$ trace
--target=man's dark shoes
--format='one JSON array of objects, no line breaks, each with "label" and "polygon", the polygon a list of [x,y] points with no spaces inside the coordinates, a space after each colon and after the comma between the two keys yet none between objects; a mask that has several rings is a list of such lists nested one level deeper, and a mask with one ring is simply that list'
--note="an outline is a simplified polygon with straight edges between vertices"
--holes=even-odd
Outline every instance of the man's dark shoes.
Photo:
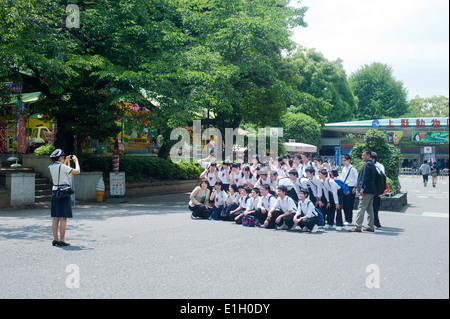
[{"label": "man's dark shoes", "polygon": [[361,229],[356,227],[353,228],[347,231],[352,232],[361,232]]},{"label": "man's dark shoes", "polygon": [[372,232],[376,231],[372,228],[368,227],[366,228],[364,228],[363,231]]},{"label": "man's dark shoes", "polygon": [[52,246],[58,246],[59,245],[59,241],[53,240],[52,242]]},{"label": "man's dark shoes", "polygon": [[61,246],[69,246],[71,245],[63,241],[59,241],[58,245]]}]

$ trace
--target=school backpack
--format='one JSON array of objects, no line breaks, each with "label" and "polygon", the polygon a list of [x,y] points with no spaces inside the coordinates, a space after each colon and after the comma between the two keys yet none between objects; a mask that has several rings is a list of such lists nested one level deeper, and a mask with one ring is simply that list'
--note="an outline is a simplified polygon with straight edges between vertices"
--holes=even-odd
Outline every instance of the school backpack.
[{"label": "school backpack", "polygon": [[324,216],[320,209],[319,208],[315,208],[315,212],[318,218],[318,226],[321,227],[325,226],[325,221]]},{"label": "school backpack", "polygon": [[[315,207],[315,213],[318,218],[318,226],[321,227],[325,226],[325,219],[323,214],[319,208],[317,207]],[[312,202],[309,203],[313,204]]]},{"label": "school backpack", "polygon": [[386,176],[377,166],[376,168],[376,172],[377,170],[375,181],[377,193],[379,195],[385,194],[384,193],[386,189]]},{"label": "school backpack", "polygon": [[251,215],[248,215],[242,218],[242,225],[246,227],[255,227],[255,220],[256,220],[255,216]]},{"label": "school backpack", "polygon": [[334,180],[341,188],[344,194],[344,195],[348,195],[350,192],[350,190],[348,184],[343,181],[339,179],[334,179]]},{"label": "school backpack", "polygon": [[438,172],[436,166],[432,166],[431,173],[432,176],[434,177],[438,176]]}]

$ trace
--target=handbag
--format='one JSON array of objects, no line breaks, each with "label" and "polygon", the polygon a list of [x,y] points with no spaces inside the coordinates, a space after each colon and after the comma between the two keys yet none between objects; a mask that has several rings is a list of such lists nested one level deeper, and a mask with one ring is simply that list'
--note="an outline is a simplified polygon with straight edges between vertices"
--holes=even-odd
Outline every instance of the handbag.
[{"label": "handbag", "polygon": [[59,184],[61,165],[59,166],[58,177],[58,185],[55,185],[58,187],[56,195],[57,198],[60,199],[66,198],[71,196],[74,192],[70,185],[59,185]]}]

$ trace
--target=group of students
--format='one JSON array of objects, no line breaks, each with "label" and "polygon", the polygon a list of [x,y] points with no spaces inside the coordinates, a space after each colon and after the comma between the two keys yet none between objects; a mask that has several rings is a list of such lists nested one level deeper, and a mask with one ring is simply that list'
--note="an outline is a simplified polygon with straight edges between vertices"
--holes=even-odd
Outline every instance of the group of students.
[{"label": "group of students", "polygon": [[[194,189],[190,197],[189,208],[192,212],[191,219],[225,220],[234,221],[240,225],[248,216],[253,216],[257,226],[264,228],[293,229],[298,226],[306,231],[317,232],[319,221],[318,208],[323,215],[326,222],[324,229],[331,229],[342,230],[344,226],[352,225],[354,203],[358,176],[358,172],[351,164],[351,157],[347,154],[343,155],[344,167],[341,174],[350,191],[345,195],[340,185],[336,182],[330,169],[324,166],[321,157],[311,158],[311,154],[305,153],[291,157],[287,155],[278,158],[275,164],[261,164],[256,156],[250,164],[243,164],[242,162],[232,163],[226,160],[221,166],[215,163],[214,158],[210,157],[199,162],[205,170],[200,176],[202,180],[199,186]],[[377,218],[376,225],[381,227]],[[342,214],[344,210],[344,220]]]}]

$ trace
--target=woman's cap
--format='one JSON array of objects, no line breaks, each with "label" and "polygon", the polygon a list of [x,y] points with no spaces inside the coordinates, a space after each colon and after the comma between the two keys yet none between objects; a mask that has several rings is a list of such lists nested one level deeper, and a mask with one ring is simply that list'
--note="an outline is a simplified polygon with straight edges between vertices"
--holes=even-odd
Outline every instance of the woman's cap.
[{"label": "woman's cap", "polygon": [[50,158],[59,158],[60,156],[64,156],[64,151],[61,149],[57,149],[55,150],[51,153]]}]

